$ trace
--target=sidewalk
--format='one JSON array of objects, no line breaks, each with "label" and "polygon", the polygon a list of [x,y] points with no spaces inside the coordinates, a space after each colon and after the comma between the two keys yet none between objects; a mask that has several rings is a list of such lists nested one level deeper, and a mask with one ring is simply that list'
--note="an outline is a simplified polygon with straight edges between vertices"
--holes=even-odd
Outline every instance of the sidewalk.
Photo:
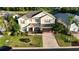
[{"label": "sidewalk", "polygon": [[43,35],[42,33],[43,39],[42,37],[43,41],[43,47],[51,47],[49,48],[55,47],[59,47],[57,42],[55,38],[53,33],[51,32],[43,32]]}]

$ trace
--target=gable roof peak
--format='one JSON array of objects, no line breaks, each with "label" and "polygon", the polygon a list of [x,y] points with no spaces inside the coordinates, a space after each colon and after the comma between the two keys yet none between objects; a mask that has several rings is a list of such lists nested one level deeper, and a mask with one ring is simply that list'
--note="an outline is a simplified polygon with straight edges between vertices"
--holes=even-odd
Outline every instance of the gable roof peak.
[{"label": "gable roof peak", "polygon": [[26,12],[26,17],[29,18],[31,18],[35,15],[39,14],[39,13],[43,11],[31,11],[27,13]]}]

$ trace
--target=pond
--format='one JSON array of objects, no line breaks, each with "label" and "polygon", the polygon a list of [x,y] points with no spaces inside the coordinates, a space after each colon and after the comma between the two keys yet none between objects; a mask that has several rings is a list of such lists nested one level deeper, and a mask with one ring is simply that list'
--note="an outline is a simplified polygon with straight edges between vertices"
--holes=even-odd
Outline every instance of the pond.
[{"label": "pond", "polygon": [[67,23],[67,20],[69,16],[76,16],[77,14],[65,13],[56,13],[55,16],[56,17],[59,19],[60,19],[66,23]]}]

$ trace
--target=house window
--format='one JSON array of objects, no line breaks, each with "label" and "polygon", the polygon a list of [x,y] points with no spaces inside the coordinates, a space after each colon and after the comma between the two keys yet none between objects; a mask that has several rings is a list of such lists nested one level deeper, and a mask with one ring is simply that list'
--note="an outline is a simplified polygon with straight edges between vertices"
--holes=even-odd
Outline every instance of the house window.
[{"label": "house window", "polygon": [[25,24],[25,21],[23,20],[20,21],[22,22],[20,23]]},{"label": "house window", "polygon": [[25,27],[24,27],[21,29],[25,32],[27,32],[27,28]]},{"label": "house window", "polygon": [[52,20],[48,19],[44,21],[46,22],[47,23],[48,23]]},{"label": "house window", "polygon": [[35,22],[40,22],[40,20],[37,16],[37,18],[35,18]]}]

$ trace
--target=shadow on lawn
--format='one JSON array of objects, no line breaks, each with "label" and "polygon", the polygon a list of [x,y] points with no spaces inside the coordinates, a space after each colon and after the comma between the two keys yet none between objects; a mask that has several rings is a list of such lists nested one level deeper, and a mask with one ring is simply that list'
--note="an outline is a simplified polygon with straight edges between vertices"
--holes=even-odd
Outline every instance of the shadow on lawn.
[{"label": "shadow on lawn", "polygon": [[6,46],[2,46],[1,48],[0,46],[0,51],[8,51],[12,49],[12,47]]}]

